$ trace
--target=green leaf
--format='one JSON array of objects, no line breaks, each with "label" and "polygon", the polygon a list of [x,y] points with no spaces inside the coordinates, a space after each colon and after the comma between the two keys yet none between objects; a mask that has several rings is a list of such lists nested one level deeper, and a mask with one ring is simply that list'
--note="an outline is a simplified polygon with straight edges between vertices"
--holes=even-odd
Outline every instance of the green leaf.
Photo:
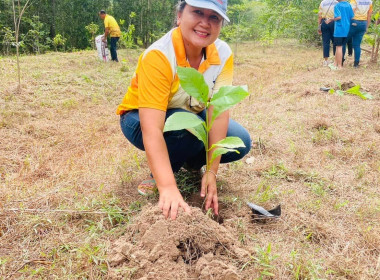
[{"label": "green leaf", "polygon": [[373,96],[370,94],[366,92],[361,92],[360,89],[360,85],[357,85],[347,90],[346,93],[347,93],[351,94],[356,95],[365,100],[368,99],[373,99]]},{"label": "green leaf", "polygon": [[178,130],[187,129],[195,127],[203,123],[203,122],[199,117],[192,113],[182,112],[177,112],[172,115],[166,120],[164,128],[164,132]]},{"label": "green leaf", "polygon": [[206,104],[208,100],[209,90],[207,83],[206,83],[202,74],[196,70],[192,68],[177,67],[177,73],[180,80],[181,87],[191,96],[197,99],[197,100]]},{"label": "green leaf", "polygon": [[213,152],[212,157],[209,163],[210,164],[219,156],[225,154],[229,152],[235,152],[239,154],[240,152],[238,150],[226,148],[218,147],[220,148],[216,148]]},{"label": "green leaf", "polygon": [[203,142],[206,147],[207,139],[206,141],[206,136],[205,123],[202,124],[191,128],[188,128],[188,131],[198,138],[199,140]]},{"label": "green leaf", "polygon": [[233,148],[245,147],[245,145],[242,140],[238,137],[227,137],[223,139],[212,145],[210,149],[212,149],[216,147]]},{"label": "green leaf", "polygon": [[343,96],[344,95],[344,91],[342,90],[336,90],[336,92],[338,95]]},{"label": "green leaf", "polygon": [[373,96],[370,94],[366,92],[362,92],[362,95],[368,99],[373,99]]},{"label": "green leaf", "polygon": [[356,94],[356,93],[360,92],[360,86],[359,84],[345,91],[348,93]]},{"label": "green leaf", "polygon": [[210,103],[214,106],[213,110],[213,114],[211,123],[222,113],[235,105],[248,96],[249,96],[249,93],[239,86],[224,86],[220,88],[220,90],[216,93],[215,93],[211,99]]},{"label": "green leaf", "polygon": [[335,92],[335,90],[334,89],[330,89],[329,92],[330,94],[334,94]]}]

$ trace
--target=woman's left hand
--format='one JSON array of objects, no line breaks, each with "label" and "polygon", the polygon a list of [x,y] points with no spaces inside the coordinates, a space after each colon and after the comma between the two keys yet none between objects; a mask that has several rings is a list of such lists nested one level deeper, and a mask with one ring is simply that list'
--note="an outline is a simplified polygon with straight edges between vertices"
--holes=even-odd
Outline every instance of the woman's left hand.
[{"label": "woman's left hand", "polygon": [[[206,196],[205,208],[206,212],[209,208],[213,208],[215,216],[216,215],[218,215],[218,198],[217,194],[216,177],[212,172],[205,172],[202,179],[201,188],[201,197],[205,197]],[[207,191],[207,197],[206,194],[206,189]]]}]

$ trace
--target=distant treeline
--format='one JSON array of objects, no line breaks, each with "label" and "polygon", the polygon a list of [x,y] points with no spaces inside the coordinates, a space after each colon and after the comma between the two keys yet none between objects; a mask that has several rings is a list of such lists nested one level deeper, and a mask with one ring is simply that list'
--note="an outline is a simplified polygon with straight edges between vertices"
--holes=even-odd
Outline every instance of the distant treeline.
[{"label": "distant treeline", "polygon": [[[72,51],[78,49],[84,49],[93,47],[94,36],[104,33],[103,23],[98,16],[99,10],[104,9],[118,21],[122,31],[122,35],[119,43],[121,47],[132,48],[138,46],[146,47],[165,33],[174,25],[176,0],[29,0],[30,6],[25,10],[20,27],[20,49],[22,53],[42,53],[48,50]],[[221,37],[229,41],[236,42],[253,39],[269,45],[277,38],[296,38],[307,43],[318,44],[320,39],[317,33],[317,14],[320,0],[229,0],[229,16],[232,22],[223,28]],[[0,52],[5,55],[14,53],[15,31],[13,17],[12,1],[16,4],[16,16],[18,12],[17,6],[19,2],[21,7],[25,4],[27,0],[0,0]],[[380,0],[374,0],[375,12]]]}]

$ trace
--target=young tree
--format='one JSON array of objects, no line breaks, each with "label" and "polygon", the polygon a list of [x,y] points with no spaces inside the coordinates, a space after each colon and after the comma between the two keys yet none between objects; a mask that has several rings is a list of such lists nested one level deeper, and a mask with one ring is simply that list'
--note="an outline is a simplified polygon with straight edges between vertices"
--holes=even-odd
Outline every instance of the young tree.
[{"label": "young tree", "polygon": [[92,22],[89,25],[85,26],[85,28],[91,36],[90,42],[93,49],[95,49],[95,37],[99,29],[99,26],[96,24]]},{"label": "young tree", "polygon": [[20,0],[12,0],[12,5],[14,24],[15,34],[15,38],[16,54],[17,62],[18,82],[17,93],[21,93],[21,73],[19,59],[19,49],[20,45],[19,38],[19,33],[21,21],[23,15],[25,11],[31,4],[33,0],[26,0],[25,4],[21,6]]},{"label": "young tree", "polygon": [[370,43],[372,47],[371,54],[371,59],[370,61],[374,63],[377,63],[379,54],[380,46],[380,12],[378,12],[373,16],[374,20],[374,23],[372,27],[371,26],[371,30],[373,33],[373,37]]}]

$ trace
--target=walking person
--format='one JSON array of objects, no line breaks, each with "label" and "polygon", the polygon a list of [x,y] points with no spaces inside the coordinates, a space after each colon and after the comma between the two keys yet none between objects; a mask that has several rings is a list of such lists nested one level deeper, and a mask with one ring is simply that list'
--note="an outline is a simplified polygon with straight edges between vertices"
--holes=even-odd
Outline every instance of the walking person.
[{"label": "walking person", "polygon": [[[139,194],[148,194],[156,189],[159,194],[159,205],[165,217],[176,219],[178,208],[183,208],[186,212],[190,212],[190,208],[183,198],[178,188],[174,175],[182,166],[186,165],[194,170],[199,170],[205,163],[205,152],[203,143],[187,130],[171,131],[163,133],[165,121],[169,116],[176,112],[191,112],[201,119],[205,120],[206,114],[204,105],[192,98],[181,88],[177,72],[177,66],[191,67],[202,73],[209,87],[209,96],[218,91],[221,86],[232,85],[233,73],[233,56],[230,47],[223,41],[218,39],[224,20],[229,21],[226,14],[227,8],[227,0],[186,0],[180,2],[177,7],[177,26],[151,45],[139,58],[137,68],[127,92],[117,110],[120,117],[121,129],[127,139],[135,146],[146,153],[148,164],[153,177],[143,181],[138,187]],[[215,119],[209,138],[210,146],[226,136],[236,136],[242,139],[246,147],[238,149],[240,153],[230,152],[216,159],[210,166],[210,171],[203,174],[201,186],[201,197],[205,197],[205,209],[213,208],[215,214],[218,215],[218,200],[216,183],[219,164],[235,161],[240,159],[250,151],[251,141],[248,131],[228,116],[230,112],[226,111]]]},{"label": "walking person", "polygon": [[334,17],[334,8],[337,3],[337,0],[323,0],[320,4],[319,8],[318,27],[319,25],[318,33],[322,35],[323,49],[323,58],[324,56],[323,66],[328,66],[328,60],[330,53],[330,42],[334,43],[333,44],[333,54],[335,55],[334,31],[334,22],[332,21]]},{"label": "walking person", "polygon": [[99,13],[100,19],[104,20],[105,32],[103,37],[103,41],[107,43],[107,38],[109,34],[110,36],[110,42],[111,48],[110,46],[111,60],[117,62],[118,62],[117,51],[117,43],[121,35],[121,34],[120,28],[115,18],[110,15],[106,14],[107,13],[103,10],[102,9]]},{"label": "walking person", "polygon": [[368,30],[368,28],[371,22],[372,10],[373,12],[372,0],[352,0],[351,5],[355,14],[351,24],[350,31],[348,35],[348,39],[352,39],[352,43],[354,51],[354,66],[355,68],[359,67],[360,58],[361,54],[361,48],[360,46],[364,35]]},{"label": "walking person", "polygon": [[333,69],[341,69],[343,65],[343,49],[347,42],[347,37],[349,32],[351,21],[354,15],[352,8],[350,4],[344,0],[338,0],[339,3],[334,7],[334,41],[336,46],[335,63]]}]

